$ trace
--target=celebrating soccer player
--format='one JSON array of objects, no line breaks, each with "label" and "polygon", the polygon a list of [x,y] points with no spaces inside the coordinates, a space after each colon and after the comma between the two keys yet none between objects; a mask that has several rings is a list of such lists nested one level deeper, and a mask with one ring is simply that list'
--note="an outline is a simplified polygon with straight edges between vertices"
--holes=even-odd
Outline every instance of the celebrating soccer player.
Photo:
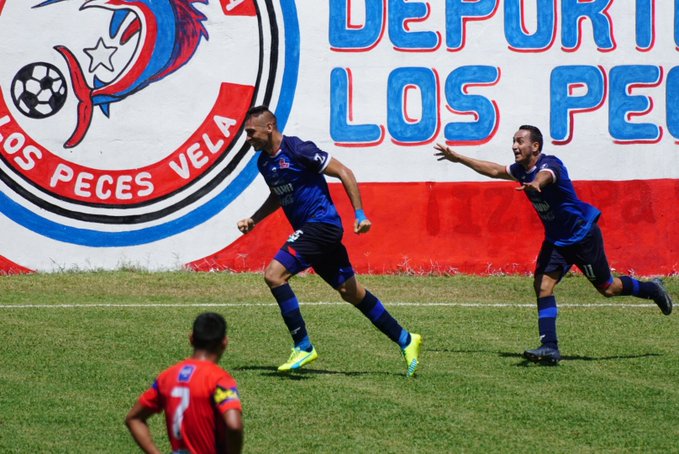
[{"label": "celebrating soccer player", "polygon": [[294,231],[265,270],[264,278],[278,304],[284,321],[292,337],[294,345],[288,360],[277,369],[282,373],[296,370],[317,359],[318,354],[308,335],[297,298],[288,282],[291,277],[310,267],[339,293],[343,299],[356,307],[382,332],[398,345],[406,362],[407,376],[414,376],[418,364],[421,336],[407,331],[387,311],[380,300],[358,282],[342,241],[343,231],[341,220],[331,198],[324,175],[339,178],[355,210],[354,232],[360,234],[368,232],[371,225],[363,210],[358,184],[352,171],[313,143],[303,141],[293,136],[285,136],[278,130],[276,117],[266,106],[251,108],[246,117],[245,128],[248,143],[260,154],[256,163],[270,190],[270,194],[263,204],[251,217],[239,221],[236,226],[245,234],[281,206]]},{"label": "celebrating soccer player", "polygon": [[556,364],[561,359],[556,332],[556,321],[558,312],[554,291],[555,287],[572,265],[576,265],[603,296],[633,295],[640,298],[653,299],[665,316],[672,312],[672,300],[659,279],[643,282],[628,276],[613,277],[605,254],[602,234],[597,222],[601,214],[597,208],[580,200],[577,196],[565,166],[557,157],[542,154],[543,137],[538,127],[523,124],[514,135],[512,149],[516,162],[507,166],[462,155],[445,145],[435,144],[439,161],[446,160],[465,165],[480,174],[493,178],[518,181],[521,185],[516,189],[523,191],[533,205],[544,226],[545,238],[538,256],[534,276],[534,289],[537,297],[538,323],[541,344],[538,348],[524,352],[524,357],[530,361],[551,364]]}]

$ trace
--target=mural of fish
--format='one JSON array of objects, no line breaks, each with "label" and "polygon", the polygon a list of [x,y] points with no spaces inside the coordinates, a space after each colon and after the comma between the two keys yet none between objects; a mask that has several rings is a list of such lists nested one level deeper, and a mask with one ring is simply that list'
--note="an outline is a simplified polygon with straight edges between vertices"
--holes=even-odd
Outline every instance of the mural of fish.
[{"label": "mural of fish", "polygon": [[[64,46],[58,45],[53,48],[62,55],[67,64],[74,92],[78,102],[76,128],[64,144],[64,148],[73,148],[83,140],[91,124],[94,107],[98,106],[107,117],[110,115],[110,104],[118,102],[176,71],[183,66],[192,58],[203,38],[208,39],[208,34],[203,23],[207,18],[194,7],[195,3],[207,4],[208,0],[88,0],[79,9],[100,8],[112,11],[112,17],[109,28],[109,37],[113,38],[120,33],[120,44],[124,45],[138,34],[138,42],[130,60],[119,74],[111,82],[104,82],[94,77],[92,86],[89,85],[80,64],[72,51]],[[65,0],[46,0],[35,7],[45,7]],[[134,18],[127,21],[127,26],[120,32],[130,14]]]}]

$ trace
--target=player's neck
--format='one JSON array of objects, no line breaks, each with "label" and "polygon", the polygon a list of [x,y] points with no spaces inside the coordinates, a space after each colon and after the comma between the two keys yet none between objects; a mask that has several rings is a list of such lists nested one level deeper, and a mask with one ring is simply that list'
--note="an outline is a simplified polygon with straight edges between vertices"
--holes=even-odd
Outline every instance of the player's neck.
[{"label": "player's neck", "polygon": [[202,361],[209,361],[214,363],[218,363],[220,358],[221,358],[221,354],[216,353],[203,350],[195,350],[191,358],[192,359]]},{"label": "player's neck", "polygon": [[529,171],[536,166],[538,160],[541,155],[542,154],[538,154],[538,155],[531,157],[531,158],[528,162],[524,163],[522,163],[522,165],[525,171]]},{"label": "player's neck", "polygon": [[267,152],[270,156],[274,156],[277,154],[280,149],[283,137],[281,133],[277,131],[272,134],[271,139],[271,148],[266,150]]}]

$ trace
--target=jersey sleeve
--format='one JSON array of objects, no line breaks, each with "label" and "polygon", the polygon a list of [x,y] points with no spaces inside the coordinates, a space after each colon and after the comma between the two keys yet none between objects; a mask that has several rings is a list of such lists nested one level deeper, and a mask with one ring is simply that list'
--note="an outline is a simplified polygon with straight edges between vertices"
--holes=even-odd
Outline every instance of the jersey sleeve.
[{"label": "jersey sleeve", "polygon": [[537,172],[545,171],[550,173],[552,175],[554,183],[558,181],[560,177],[563,165],[559,159],[552,156],[545,156],[543,160],[540,163]]},{"label": "jersey sleeve", "polygon": [[213,394],[213,400],[220,413],[222,414],[231,409],[235,409],[242,412],[242,406],[236,382],[231,376],[224,376],[218,381]]},{"label": "jersey sleeve", "polygon": [[506,170],[509,175],[515,180],[518,180],[518,174],[517,172],[519,164],[514,163],[506,166]]},{"label": "jersey sleeve", "polygon": [[309,142],[299,142],[295,147],[293,153],[298,163],[310,171],[317,173],[322,173],[328,165],[331,158],[330,154],[320,149],[312,142],[308,141]]},{"label": "jersey sleeve", "polygon": [[152,386],[141,395],[139,399],[140,404],[145,407],[150,409],[156,413],[162,411],[162,404],[158,386],[158,382],[159,381],[155,380]]}]

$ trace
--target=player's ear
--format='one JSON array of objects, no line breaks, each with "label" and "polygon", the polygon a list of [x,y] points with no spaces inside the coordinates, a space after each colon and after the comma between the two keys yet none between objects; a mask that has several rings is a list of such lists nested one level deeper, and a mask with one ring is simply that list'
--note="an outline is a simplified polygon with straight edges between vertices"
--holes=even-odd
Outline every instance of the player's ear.
[{"label": "player's ear", "polygon": [[195,345],[194,344],[194,340],[193,333],[189,333],[189,341],[191,346]]},{"label": "player's ear", "polygon": [[227,348],[228,344],[228,339],[226,335],[222,340],[222,349],[225,350]]}]

